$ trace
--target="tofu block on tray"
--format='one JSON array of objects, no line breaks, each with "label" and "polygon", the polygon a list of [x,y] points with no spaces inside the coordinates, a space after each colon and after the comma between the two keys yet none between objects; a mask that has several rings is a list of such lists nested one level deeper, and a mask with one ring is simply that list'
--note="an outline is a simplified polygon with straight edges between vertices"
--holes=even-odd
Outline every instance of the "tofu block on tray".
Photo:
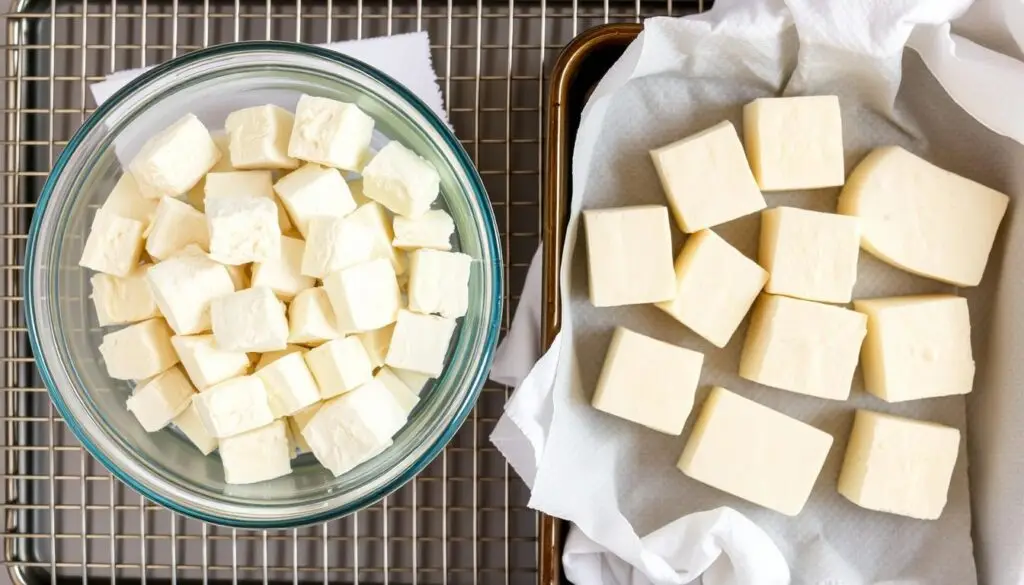
[{"label": "tofu block on tray", "polygon": [[588,260],[590,301],[596,307],[606,307],[671,301],[676,291],[671,234],[667,209],[663,206],[645,205],[583,211]]}]

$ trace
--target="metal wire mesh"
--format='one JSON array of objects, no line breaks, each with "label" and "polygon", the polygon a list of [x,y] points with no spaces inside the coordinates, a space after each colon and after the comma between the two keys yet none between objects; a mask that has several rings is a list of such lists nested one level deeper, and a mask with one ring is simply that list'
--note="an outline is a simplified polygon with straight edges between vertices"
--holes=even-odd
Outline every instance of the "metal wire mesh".
[{"label": "metal wire mesh", "polygon": [[[255,531],[225,529],[179,516],[148,502],[116,481],[80,447],[51,405],[31,361],[21,295],[25,243],[35,198],[56,156],[93,107],[87,85],[114,71],[155,64],[190,50],[232,40],[271,39],[317,43],[425,30],[431,35],[433,58],[451,122],[482,173],[500,225],[509,291],[519,291],[539,239],[546,73],[558,50],[578,32],[596,24],[691,11],[704,6],[672,0],[652,2],[459,1],[281,0],[218,2],[206,0],[136,1],[26,0],[5,16],[2,230],[0,234],[0,380],[3,389],[5,560],[15,582],[77,581],[166,582],[536,583],[539,556],[536,513],[526,508],[528,492],[487,439],[508,396],[507,387],[486,386],[472,416],[442,455],[406,487],[372,508],[338,521],[295,530]],[[505,326],[518,299],[515,294],[506,302]]]}]

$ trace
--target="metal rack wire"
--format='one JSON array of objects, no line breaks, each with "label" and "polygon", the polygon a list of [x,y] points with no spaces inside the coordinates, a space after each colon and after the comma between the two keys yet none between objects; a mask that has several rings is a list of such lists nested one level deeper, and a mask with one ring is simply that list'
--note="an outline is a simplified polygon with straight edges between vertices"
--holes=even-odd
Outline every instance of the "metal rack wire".
[{"label": "metal rack wire", "polygon": [[[359,0],[236,0],[232,3],[206,0],[26,0],[12,7],[5,19],[2,226],[0,241],[0,382],[3,391],[5,559],[12,582],[153,582],[538,583],[538,516],[527,508],[528,492],[487,439],[509,394],[508,387],[486,386],[472,416],[446,450],[418,478],[376,506],[338,521],[295,530],[251,531],[227,529],[184,518],[148,502],[119,483],[83,451],[54,410],[32,364],[23,314],[22,265],[33,202],[55,157],[93,107],[87,85],[114,71],[155,64],[193,49],[231,40],[272,39],[317,43],[425,30],[431,35],[433,58],[451,122],[482,173],[500,225],[509,291],[519,291],[539,237],[543,169],[544,97],[548,68],[560,48],[578,32],[600,23],[695,11],[704,7],[692,2],[512,0],[503,1]],[[506,304],[505,326],[518,298],[514,294]]]}]

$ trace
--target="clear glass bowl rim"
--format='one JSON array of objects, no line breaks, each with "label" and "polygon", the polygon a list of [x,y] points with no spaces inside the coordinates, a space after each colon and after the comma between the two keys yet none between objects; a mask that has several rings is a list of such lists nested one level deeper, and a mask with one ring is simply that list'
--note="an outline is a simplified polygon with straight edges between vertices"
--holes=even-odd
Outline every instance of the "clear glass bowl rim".
[{"label": "clear glass bowl rim", "polygon": [[[503,307],[503,278],[501,250],[492,208],[481,179],[472,161],[450,128],[417,96],[385,73],[355,58],[313,45],[279,41],[247,41],[219,45],[194,51],[153,67],[124,85],[90,115],[72,137],[55,162],[41,190],[29,228],[23,275],[23,294],[29,339],[35,363],[52,402],[75,436],[91,455],[118,479],[150,500],[181,514],[203,521],[231,527],[257,529],[280,529],[325,522],[357,511],[373,504],[405,484],[437,457],[464,422],[475,405],[487,375],[497,341]],[[73,416],[54,380],[46,361],[36,316],[34,267],[43,220],[54,196],[58,178],[81,143],[110,112],[120,106],[136,89],[185,65],[220,56],[258,51],[296,53],[327,60],[371,78],[395,93],[426,120],[443,141],[470,184],[473,203],[481,214],[486,230],[478,236],[490,259],[485,275],[490,275],[492,295],[489,314],[481,316],[482,325],[486,325],[478,363],[470,368],[470,391],[466,393],[455,415],[430,447],[403,472],[374,491],[347,504],[327,509],[319,513],[276,520],[257,520],[201,512],[151,489],[107,458]]]}]

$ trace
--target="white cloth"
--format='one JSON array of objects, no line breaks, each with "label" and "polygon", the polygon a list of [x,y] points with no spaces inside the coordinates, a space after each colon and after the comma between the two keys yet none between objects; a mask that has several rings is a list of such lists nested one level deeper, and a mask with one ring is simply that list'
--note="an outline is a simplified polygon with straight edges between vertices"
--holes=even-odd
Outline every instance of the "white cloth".
[{"label": "white cloth", "polygon": [[[573,452],[561,444],[589,431],[572,418],[589,393],[581,384],[571,302],[572,254],[576,241],[576,217],[595,172],[590,162],[601,147],[602,127],[615,124],[607,115],[616,100],[629,100],[638,119],[652,115],[628,90],[646,82],[647,95],[656,94],[654,77],[743,78],[759,93],[785,88],[787,94],[825,88],[859,100],[901,125],[898,129],[913,137],[920,131],[893,109],[905,62],[904,46],[916,52],[940,86],[974,120],[1017,143],[1024,143],[1024,120],[1019,105],[1024,94],[1024,63],[985,47],[998,46],[1014,56],[1024,53],[1024,1],[991,0],[974,7],[955,27],[975,40],[951,32],[951,24],[968,8],[968,1],[774,0],[720,0],[710,12],[678,20],[653,19],[597,88],[584,111],[573,159],[574,192],[562,276],[563,331],[542,358],[537,350],[540,297],[539,279],[524,290],[519,311],[494,363],[501,382],[518,385],[491,439],[533,489],[531,506],[574,522],[563,556],[566,574],[577,584],[639,585],[689,582],[703,574],[704,585],[755,585],[785,583],[975,583],[969,536],[948,555],[935,549],[929,559],[934,571],[915,573],[915,567],[894,567],[909,577],[871,579],[825,542],[811,543],[815,565],[794,558],[794,543],[773,541],[742,513],[724,506],[682,516],[641,537],[626,516],[645,504],[615,491],[623,477],[586,477],[585,496],[566,456],[593,462],[606,443]],[[1003,290],[991,311],[985,304],[995,298],[981,289],[968,292],[974,315],[980,303],[994,325],[989,342],[975,348],[977,358],[987,347],[990,374],[979,360],[979,378],[971,409],[971,483],[974,506],[978,575],[986,585],[1011,585],[1024,581],[1022,513],[1024,462],[1019,454],[1024,441],[1013,422],[1024,415],[1024,402],[1014,392],[1024,375],[1012,356],[1020,354],[1012,333],[1021,323],[1017,277],[998,284]],[[1020,165],[1020,145],[985,135],[985,146],[1002,166]],[[884,543],[887,518],[877,514],[879,528],[865,535],[864,556]],[[1005,258],[997,251],[988,272],[1014,266],[1018,246],[1006,244]],[[912,102],[921,110],[947,98],[938,94]],[[967,477],[950,492],[965,507]],[[1015,243],[1013,204],[1003,229]],[[682,494],[648,490],[639,497],[678,497]],[[958,128],[932,132],[951,141]],[[949,125],[969,124],[971,118],[950,116]],[[1023,171],[1010,181],[1015,190],[1024,184]],[[656,110],[661,119],[683,114]],[[686,95],[680,95],[679,110],[686,110]],[[550,437],[561,429],[557,446]],[[844,444],[837,438],[836,450],[841,454]],[[791,578],[784,556],[793,563]],[[532,370],[523,366],[540,358]],[[674,459],[657,463],[670,468]]]}]

